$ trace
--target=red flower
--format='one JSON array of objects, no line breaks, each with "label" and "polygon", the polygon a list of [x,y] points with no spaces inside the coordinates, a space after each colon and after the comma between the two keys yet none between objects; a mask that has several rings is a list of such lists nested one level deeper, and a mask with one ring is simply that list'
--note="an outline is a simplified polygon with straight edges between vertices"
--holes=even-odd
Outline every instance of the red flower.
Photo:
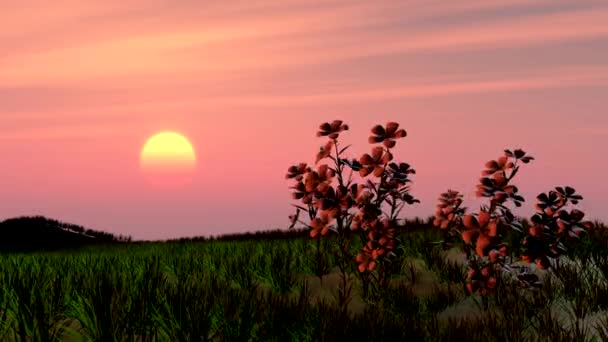
[{"label": "red flower", "polygon": [[491,175],[499,171],[504,171],[514,166],[513,163],[509,163],[508,157],[506,156],[502,156],[497,160],[492,160],[488,161],[485,165],[486,169],[482,173],[482,175],[486,176]]},{"label": "red flower", "polygon": [[294,165],[288,168],[288,172],[286,176],[286,179],[294,179],[297,181],[301,181],[303,178],[304,174],[311,171],[311,170],[310,166],[309,168],[306,163],[301,163],[297,165]]},{"label": "red flower", "polygon": [[323,212],[321,212],[319,217],[313,219],[310,224],[311,226],[310,236],[313,238],[317,237],[319,234],[323,236],[327,234],[329,231],[329,225],[332,220],[327,213]]},{"label": "red flower", "polygon": [[358,253],[355,259],[358,264],[358,271],[361,273],[366,272],[372,272],[375,268],[377,266],[377,262],[372,258],[372,249],[366,245],[363,250]]},{"label": "red flower", "polygon": [[399,128],[399,124],[395,122],[390,122],[386,124],[386,128],[380,125],[375,126],[372,130],[373,135],[369,139],[370,144],[382,143],[388,148],[393,148],[396,144],[396,139],[402,138],[407,135],[405,130]]},{"label": "red flower", "polygon": [[330,156],[331,155],[331,151],[334,144],[333,140],[329,140],[324,146],[321,146],[319,151],[317,154],[316,159],[316,163]]},{"label": "red flower", "polygon": [[298,200],[302,200],[302,203],[307,204],[311,204],[313,199],[313,195],[314,195],[313,191],[307,191],[306,183],[300,182],[295,185],[296,186],[290,187],[295,190],[292,195],[294,199]]},{"label": "red flower", "polygon": [[330,139],[335,140],[339,137],[339,132],[345,131],[349,129],[348,125],[344,124],[342,120],[335,120],[331,123],[325,123],[321,124],[319,128],[320,130],[317,134],[318,137],[324,136],[328,136]]},{"label": "red flower", "polygon": [[496,278],[492,277],[491,277],[487,280],[486,284],[487,288],[492,289],[496,287],[497,283],[497,282]]},{"label": "red flower", "polygon": [[439,227],[442,229],[447,229],[451,223],[455,222],[459,216],[464,213],[464,209],[460,207],[463,201],[462,199],[462,195],[456,191],[449,190],[442,194],[439,199],[439,203],[437,204],[435,214],[435,218],[433,222],[434,226]]},{"label": "red flower", "polygon": [[389,163],[393,158],[392,154],[384,149],[383,147],[379,146],[373,149],[371,154],[365,154],[360,158],[360,162],[362,165],[360,172],[361,177],[365,177],[372,173],[376,177],[381,177],[385,169],[385,165]]},{"label": "red flower", "polygon": [[475,245],[477,254],[482,257],[486,255],[489,248],[492,244],[492,238],[497,235],[497,231],[498,223],[495,219],[491,219],[490,213],[484,210],[481,210],[476,217],[472,215],[463,215],[463,224],[465,229],[462,233],[462,237],[465,243],[471,243],[476,237]]}]

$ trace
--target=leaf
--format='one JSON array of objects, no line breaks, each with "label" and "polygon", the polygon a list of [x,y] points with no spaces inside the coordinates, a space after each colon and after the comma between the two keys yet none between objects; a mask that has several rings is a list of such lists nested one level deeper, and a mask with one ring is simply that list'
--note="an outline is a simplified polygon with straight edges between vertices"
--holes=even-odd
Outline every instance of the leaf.
[{"label": "leaf", "polygon": [[524,157],[520,159],[523,163],[527,164],[531,161],[535,159],[534,158],[530,156],[525,156],[527,157]]},{"label": "leaf", "polygon": [[522,231],[523,233],[523,225],[517,222],[512,222],[514,223],[511,223],[510,227],[514,230],[521,233]]},{"label": "leaf", "polygon": [[571,195],[575,194],[575,189],[571,187],[567,186],[565,188],[565,192],[567,196],[571,196]]},{"label": "leaf", "polygon": [[516,149],[513,153],[515,157],[515,158],[520,159],[525,156],[526,153],[521,149]]},{"label": "leaf", "polygon": [[543,218],[541,214],[534,214],[531,218],[531,222],[535,224],[541,224],[543,222]]},{"label": "leaf", "polygon": [[301,210],[298,208],[295,215],[293,216],[291,226],[290,224],[289,229],[293,229],[297,223],[300,215]]},{"label": "leaf", "polygon": [[515,201],[521,202],[525,202],[525,201],[524,197],[523,197],[519,195],[514,195],[513,198]]},{"label": "leaf", "polygon": [[339,151],[339,154],[341,154],[345,151],[350,147],[353,145],[348,145],[346,146]]},{"label": "leaf", "polygon": [[542,193],[540,194],[536,197],[537,199],[538,200],[543,202],[547,202],[549,199],[546,193]]},{"label": "leaf", "polygon": [[294,204],[290,204],[293,206],[299,209],[304,211],[308,211],[308,209],[301,206]]},{"label": "leaf", "polygon": [[480,179],[480,183],[486,187],[493,187],[494,183],[493,183],[492,179],[485,177]]},{"label": "leaf", "polygon": [[514,219],[514,215],[511,211],[507,210],[504,211],[504,216],[506,217],[508,221],[513,221]]}]

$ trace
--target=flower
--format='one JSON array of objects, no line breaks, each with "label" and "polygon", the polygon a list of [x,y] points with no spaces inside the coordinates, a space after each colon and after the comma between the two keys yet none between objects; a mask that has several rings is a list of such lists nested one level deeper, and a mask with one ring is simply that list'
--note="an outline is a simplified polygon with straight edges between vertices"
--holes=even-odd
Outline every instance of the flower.
[{"label": "flower", "polygon": [[[342,210],[347,210],[353,207],[357,204],[356,201],[355,197],[351,191],[352,190],[343,186],[338,186],[337,190],[336,191],[336,197],[338,201],[340,206]],[[356,186],[358,185],[353,185]]]},{"label": "flower", "polygon": [[492,160],[488,161],[485,165],[486,170],[482,171],[482,175],[488,176],[500,171],[504,171],[513,167],[513,163],[509,163],[509,158],[506,156],[502,156],[497,160]]},{"label": "flower", "polygon": [[464,213],[464,208],[460,207],[463,202],[463,195],[456,191],[450,190],[446,192],[441,194],[438,200],[439,202],[436,207],[435,218],[433,222],[434,226],[439,227],[444,230],[448,228],[450,224],[456,221],[460,215]]},{"label": "flower", "polygon": [[415,174],[415,170],[407,163],[389,163],[388,167],[390,178],[387,182],[387,186],[392,189],[396,190],[404,186],[411,181],[407,177],[411,174]]},{"label": "flower", "polygon": [[470,243],[476,239],[475,244],[477,254],[482,257],[486,255],[489,248],[492,244],[492,238],[497,235],[498,222],[495,218],[493,219],[488,211],[480,210],[476,217],[472,215],[464,215],[462,221],[465,229],[462,233],[462,237],[465,243]]},{"label": "flower", "polygon": [[304,174],[311,171],[311,170],[310,166],[309,168],[306,163],[299,163],[298,165],[294,165],[288,168],[288,172],[286,176],[286,179],[294,179],[297,181],[301,181],[303,178]]},{"label": "flower", "polygon": [[292,197],[297,200],[301,200],[303,204],[311,204],[313,199],[313,195],[314,195],[313,191],[308,191],[307,188],[306,184],[303,182],[299,182],[294,186],[290,188],[295,190],[292,194]]},{"label": "flower", "polygon": [[479,265],[477,262],[470,262],[469,266],[469,270],[467,273],[467,291],[471,294],[476,292],[483,296],[489,295],[489,290],[494,289],[497,285],[498,270],[492,263]]},{"label": "flower", "polygon": [[368,272],[372,272],[377,265],[377,263],[372,257],[373,250],[368,245],[366,245],[363,250],[358,253],[355,259],[358,265],[358,271],[361,273]]},{"label": "flower", "polygon": [[332,180],[336,173],[330,168],[324,164],[319,166],[317,170],[309,172],[304,175],[303,182],[306,192],[315,194],[320,195],[324,194],[328,190]]},{"label": "flower", "polygon": [[369,142],[372,144],[379,143],[383,143],[385,147],[389,148],[393,148],[396,144],[396,139],[402,138],[406,136],[407,134],[405,130],[399,128],[399,124],[395,122],[387,122],[386,128],[380,125],[376,125],[372,130],[372,136],[369,137]]},{"label": "flower", "polygon": [[338,139],[340,132],[345,131],[349,129],[348,125],[344,124],[342,120],[335,120],[331,123],[324,123],[319,126],[320,131],[316,133],[318,137],[324,136],[328,136],[330,139],[334,140]]},{"label": "flower", "polygon": [[536,205],[536,209],[544,212],[549,215],[553,215],[557,208],[562,206],[567,202],[563,195],[556,191],[550,191],[547,193],[542,193],[537,196],[538,201]]},{"label": "flower", "polygon": [[325,212],[321,212],[319,217],[313,219],[310,224],[311,228],[310,235],[313,238],[317,237],[319,234],[323,236],[329,232],[329,224],[333,219]]},{"label": "flower", "polygon": [[505,151],[505,156],[509,157],[513,157],[518,160],[520,160],[524,163],[526,164],[530,162],[530,161],[535,159],[531,156],[527,156],[525,151],[521,149],[515,149],[514,151],[506,150]]},{"label": "flower", "polygon": [[497,282],[496,278],[492,277],[491,277],[487,279],[486,284],[487,288],[492,289],[496,287],[497,283]]},{"label": "flower", "polygon": [[569,202],[577,202],[583,197],[575,194],[575,190],[570,187],[555,187],[556,191],[550,191],[547,193],[542,193],[537,196],[538,201],[536,205],[537,212],[531,218],[532,225],[528,231],[528,235],[524,238],[523,243],[524,250],[521,257],[525,261],[529,263],[535,263],[539,269],[545,269],[550,267],[550,259],[557,258],[566,251],[566,245],[572,241],[578,239],[580,235],[587,231],[585,230],[593,225],[589,222],[583,222],[584,212],[574,208],[570,211],[563,209]]},{"label": "flower", "polygon": [[319,151],[317,154],[316,159],[316,163],[330,156],[331,154],[331,150],[334,145],[334,144],[333,140],[329,140],[325,145],[320,147]]},{"label": "flower", "polygon": [[382,147],[378,146],[373,148],[371,154],[365,154],[361,157],[359,161],[362,165],[360,172],[360,176],[365,177],[372,173],[376,177],[381,177],[384,171],[384,166],[390,162],[393,158],[393,155]]}]

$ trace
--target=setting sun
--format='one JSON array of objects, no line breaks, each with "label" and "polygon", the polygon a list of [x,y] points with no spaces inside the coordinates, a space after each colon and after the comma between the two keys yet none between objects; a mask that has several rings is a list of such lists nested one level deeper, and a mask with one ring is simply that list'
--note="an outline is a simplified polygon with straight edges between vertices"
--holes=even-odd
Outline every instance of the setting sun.
[{"label": "setting sun", "polygon": [[196,155],[193,146],[186,137],[180,134],[172,132],[162,132],[149,138],[142,149],[140,157],[140,164],[142,171],[152,183],[162,185],[179,185],[190,182],[196,166]]}]

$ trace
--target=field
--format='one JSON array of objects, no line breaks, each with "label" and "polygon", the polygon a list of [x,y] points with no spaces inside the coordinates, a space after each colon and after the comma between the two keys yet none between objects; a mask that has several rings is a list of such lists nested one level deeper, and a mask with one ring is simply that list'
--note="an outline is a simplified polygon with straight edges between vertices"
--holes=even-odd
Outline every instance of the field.
[{"label": "field", "polygon": [[583,239],[581,246],[562,258],[552,271],[542,271],[544,286],[540,289],[519,289],[504,280],[487,302],[466,294],[464,257],[455,250],[442,251],[429,243],[440,238],[438,232],[429,222],[412,222],[398,233],[405,247],[403,255],[395,261],[390,290],[364,298],[361,280],[353,265],[349,282],[352,292],[347,312],[343,312],[337,302],[339,277],[333,256],[327,250],[332,242],[330,238],[317,241],[306,237],[276,238],[260,235],[237,241],[178,241],[159,243],[129,243],[88,247],[80,250],[11,254],[0,255],[0,340],[29,341],[296,341],[397,341],[492,341],[521,340],[538,341],[605,340],[608,336],[608,243],[605,226],[600,226]]}]

